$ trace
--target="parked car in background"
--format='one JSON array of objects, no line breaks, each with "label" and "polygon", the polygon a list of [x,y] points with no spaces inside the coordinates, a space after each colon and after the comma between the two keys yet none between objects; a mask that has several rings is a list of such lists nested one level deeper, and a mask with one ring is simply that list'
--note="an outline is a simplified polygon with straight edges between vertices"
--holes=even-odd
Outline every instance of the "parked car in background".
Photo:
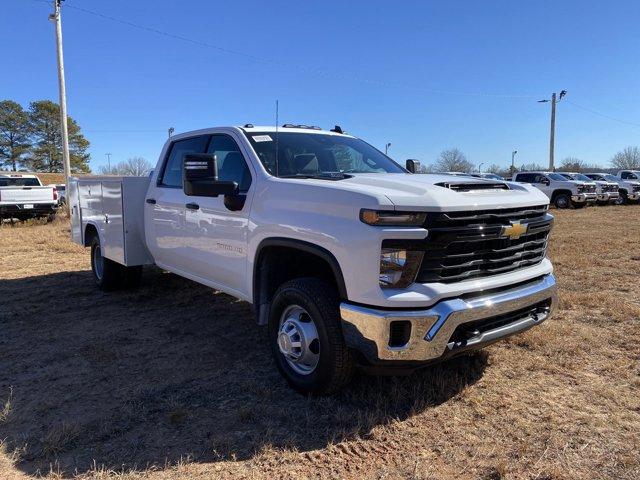
[{"label": "parked car in background", "polygon": [[583,174],[574,172],[556,172],[570,180],[573,180],[596,183],[597,203],[601,205],[606,205],[612,202],[617,202],[619,199],[619,187],[617,182],[612,182],[605,180],[596,180]]},{"label": "parked car in background", "polygon": [[11,173],[12,174],[0,174],[0,220],[4,219],[13,218],[20,220],[24,220],[36,217],[45,217],[54,214],[58,207],[58,203],[57,188],[49,186],[42,186],[40,180],[35,175]]},{"label": "parked car in background", "polygon": [[331,131],[287,124],[281,128],[249,126],[205,129],[173,136],[165,143],[152,177],[82,177],[69,181],[73,241],[91,248],[91,265],[96,284],[104,290],[133,285],[140,279],[141,265],[151,264],[254,304],[257,322],[268,327],[266,338],[277,368],[292,387],[304,393],[329,394],[347,384],[356,363],[372,371],[406,372],[473,350],[536,326],[548,318],[556,300],[555,281],[546,251],[553,222],[546,196],[533,186],[459,176],[411,174],[363,140],[342,133],[339,127]]},{"label": "parked car in background", "polygon": [[464,177],[469,177],[473,176],[469,173],[465,172],[449,171],[451,172],[438,172],[435,174],[446,175],[450,175]]},{"label": "parked car in background", "polygon": [[640,198],[640,181],[624,180],[617,176],[608,173],[598,172],[585,173],[585,176],[595,181],[604,181],[618,184],[619,199],[614,203],[621,204],[632,203],[638,201]]},{"label": "parked car in background", "polygon": [[595,203],[597,199],[596,186],[594,182],[587,182],[575,180],[570,180],[559,174],[554,172],[540,171],[542,172],[519,172],[513,175],[513,181],[521,183],[527,183],[533,185],[545,193],[556,207],[562,209],[571,207],[580,208],[586,205]]},{"label": "parked car in background", "polygon": [[471,176],[478,178],[482,178],[494,180],[504,181],[505,179],[497,174],[488,172],[484,173],[479,173],[475,172],[477,173],[470,173]]},{"label": "parked car in background", "polygon": [[61,207],[62,206],[66,205],[66,185],[64,184],[52,184],[49,186],[55,187],[58,193],[58,203]]},{"label": "parked car in background", "polygon": [[621,197],[625,200],[623,203],[634,203],[640,201],[640,171],[636,170],[622,170],[618,172],[617,177],[620,184]]}]

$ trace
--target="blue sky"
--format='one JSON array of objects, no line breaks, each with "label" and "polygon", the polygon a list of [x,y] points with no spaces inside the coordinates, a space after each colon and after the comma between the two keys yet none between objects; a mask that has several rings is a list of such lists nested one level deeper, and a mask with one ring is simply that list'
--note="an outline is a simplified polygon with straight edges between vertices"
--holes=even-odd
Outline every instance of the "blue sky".
[{"label": "blue sky", "polygon": [[[154,163],[171,125],[177,132],[217,125],[273,124],[276,98],[280,105],[280,122],[305,123],[329,128],[335,124],[381,148],[391,141],[390,155],[400,161],[410,157],[431,163],[442,149],[459,146],[474,163],[508,165],[512,149],[518,149],[517,164],[548,161],[549,105],[536,102],[555,91],[568,90],[567,102],[558,104],[556,159],[572,156],[605,165],[617,150],[640,143],[640,36],[638,32],[640,1],[436,1],[264,2],[249,0],[234,2],[142,0],[68,0],[62,5],[69,114],[77,119],[91,143],[92,169],[106,163],[105,153],[112,152],[112,163],[139,154]],[[0,43],[3,47],[5,73],[0,76],[0,98],[9,98],[25,104],[36,99],[58,99],[53,26],[46,18],[52,7],[39,0],[3,0],[0,12]],[[79,10],[83,9],[195,41],[190,43]],[[635,125],[630,125],[585,111],[577,105]]]}]

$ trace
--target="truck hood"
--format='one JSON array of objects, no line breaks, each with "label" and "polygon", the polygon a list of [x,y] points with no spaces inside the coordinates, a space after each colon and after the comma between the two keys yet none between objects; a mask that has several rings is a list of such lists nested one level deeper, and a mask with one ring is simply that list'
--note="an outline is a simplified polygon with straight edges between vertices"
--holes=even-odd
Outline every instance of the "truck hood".
[{"label": "truck hood", "polygon": [[[399,174],[355,174],[351,177],[334,182],[341,187],[387,198],[397,210],[411,209],[419,211],[464,210],[482,208],[490,209],[511,208],[548,204],[548,197],[538,189],[530,185],[504,181],[450,175],[397,173]],[[470,191],[458,191],[448,187],[452,185],[465,185]],[[509,189],[485,188],[493,185],[506,185]],[[474,185],[479,187],[474,190]]]}]

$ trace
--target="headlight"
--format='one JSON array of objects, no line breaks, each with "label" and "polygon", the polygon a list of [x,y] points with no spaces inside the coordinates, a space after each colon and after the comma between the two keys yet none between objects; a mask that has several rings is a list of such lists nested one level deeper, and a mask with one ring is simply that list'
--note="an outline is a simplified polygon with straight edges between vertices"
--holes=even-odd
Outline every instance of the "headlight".
[{"label": "headlight", "polygon": [[402,249],[393,249],[383,248],[381,252],[379,282],[380,286],[384,288],[405,288],[414,282],[424,254],[422,251],[414,251]]},{"label": "headlight", "polygon": [[361,221],[369,225],[380,226],[421,226],[425,223],[426,217],[426,213],[412,212],[380,211],[361,209],[360,216]]}]

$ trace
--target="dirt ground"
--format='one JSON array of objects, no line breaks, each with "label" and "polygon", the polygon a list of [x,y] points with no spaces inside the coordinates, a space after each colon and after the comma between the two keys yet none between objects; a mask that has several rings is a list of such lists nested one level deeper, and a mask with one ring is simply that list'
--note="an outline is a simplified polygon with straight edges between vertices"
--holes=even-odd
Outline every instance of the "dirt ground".
[{"label": "dirt ground", "polygon": [[87,251],[70,243],[66,221],[0,227],[0,479],[93,477],[127,479],[293,478],[532,479],[640,479],[640,206],[612,207],[557,212],[550,250],[559,282],[561,305],[552,319],[537,328],[471,356],[460,358],[404,378],[361,377],[339,396],[319,399],[305,398],[289,389],[276,371],[264,341],[264,330],[255,326],[250,305],[151,267],[145,270],[142,287],[134,292],[102,293],[92,284]]}]

